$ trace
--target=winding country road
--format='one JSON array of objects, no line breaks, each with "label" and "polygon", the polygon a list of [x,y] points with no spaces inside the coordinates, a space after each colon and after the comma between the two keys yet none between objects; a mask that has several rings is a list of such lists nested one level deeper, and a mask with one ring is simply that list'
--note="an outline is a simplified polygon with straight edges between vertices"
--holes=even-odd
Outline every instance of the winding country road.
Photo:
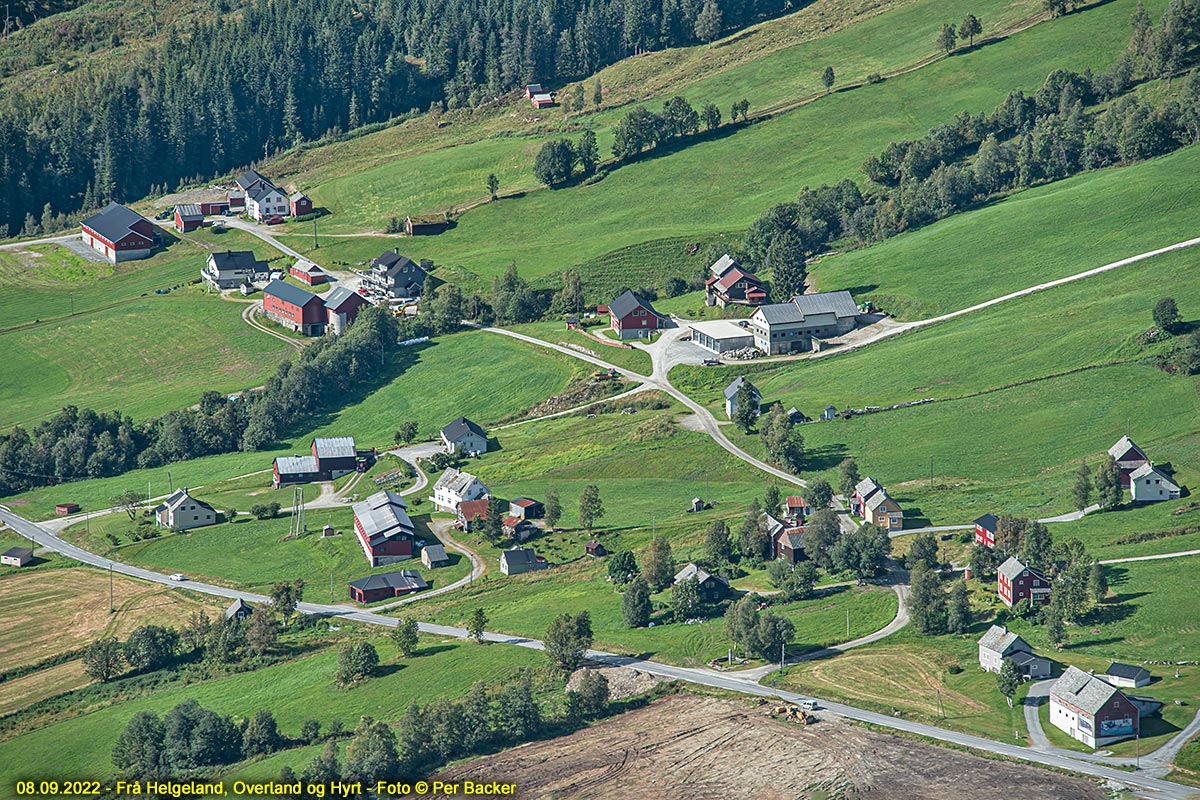
[{"label": "winding country road", "polygon": [[[994,741],[836,703],[821,702],[823,712],[976,750],[1105,779],[1130,788],[1142,797],[1169,800],[1187,800],[1198,794],[1197,790],[1139,772],[1132,773],[1070,754],[1036,749]],[[43,546],[84,563],[162,585],[186,588],[206,594],[232,599],[240,597],[252,602],[269,602],[267,597],[217,586],[189,581],[181,584],[171,581],[167,575],[105,559],[66,542],[41,526],[24,519],[0,505],[0,519],[18,533]],[[627,667],[658,676],[736,692],[797,703],[812,698],[758,684],[751,677],[699,668],[678,667],[638,658],[599,651],[589,651],[588,658],[606,665]],[[340,605],[300,603],[300,612],[394,628],[398,619]],[[485,641],[542,650],[544,645],[539,640],[485,632]],[[419,622],[419,629],[427,634],[460,639],[469,638],[465,629]]]}]

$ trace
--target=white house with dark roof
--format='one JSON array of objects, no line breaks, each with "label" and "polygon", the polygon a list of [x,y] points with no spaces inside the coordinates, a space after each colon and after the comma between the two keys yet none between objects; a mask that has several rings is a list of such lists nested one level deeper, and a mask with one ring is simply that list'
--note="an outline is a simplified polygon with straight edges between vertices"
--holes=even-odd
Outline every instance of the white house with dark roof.
[{"label": "white house with dark roof", "polygon": [[483,428],[464,416],[461,416],[445,426],[441,431],[441,438],[448,454],[462,453],[469,455],[487,453],[488,445],[487,435]]},{"label": "white house with dark roof", "polygon": [[1131,494],[1131,499],[1136,503],[1145,503],[1179,499],[1181,492],[1180,486],[1176,483],[1164,472],[1148,461],[1131,472],[1129,476],[1129,483]]},{"label": "white house with dark roof", "polygon": [[369,269],[363,275],[363,286],[381,293],[391,298],[416,298],[422,295],[427,274],[425,267],[400,254],[398,248],[386,251],[372,261]]},{"label": "white house with dark roof", "polygon": [[421,554],[421,561],[426,567],[431,569],[444,567],[449,565],[450,561],[443,545],[439,544],[423,546]]},{"label": "white house with dark roof", "polygon": [[725,597],[729,592],[730,588],[728,580],[721,576],[709,572],[693,562],[688,564],[674,576],[673,586],[677,586],[690,579],[696,579],[701,601],[707,603],[717,602]]},{"label": "white house with dark roof", "polygon": [[285,217],[290,216],[290,204],[288,196],[269,182],[264,184],[258,184],[245,192],[245,210],[247,215],[259,222],[273,216]]},{"label": "white house with dark roof", "polygon": [[760,305],[750,319],[750,327],[754,334],[756,348],[769,355],[812,351],[814,339],[823,339],[847,333],[856,327],[859,311],[849,291],[798,295],[783,303]]},{"label": "white house with dark roof", "polygon": [[174,530],[186,530],[216,524],[218,514],[212,506],[190,496],[186,488],[181,488],[173,493],[154,509],[156,525]]},{"label": "white house with dark roof", "polygon": [[448,512],[457,512],[461,503],[465,501],[477,500],[488,496],[488,489],[476,476],[453,468],[447,468],[434,485],[434,493],[432,499],[439,511]]},{"label": "white house with dark roof", "polygon": [[243,599],[239,597],[228,607],[224,613],[225,622],[243,621],[248,617],[253,614],[255,610],[253,606],[248,603]]},{"label": "white house with dark roof", "polygon": [[252,251],[228,251],[210,253],[201,274],[202,279],[212,287],[218,289],[232,289],[244,284],[252,283],[257,277],[266,275],[269,270],[267,262],[258,260]]},{"label": "white house with dark roof", "polygon": [[514,575],[526,572],[547,569],[549,565],[545,558],[538,556],[532,548],[514,547],[502,552],[499,559],[501,572],[506,575]]},{"label": "white house with dark roof", "polygon": [[992,625],[978,642],[978,655],[980,667],[987,672],[999,673],[1005,660],[1010,660],[1015,663],[1021,676],[1028,679],[1036,679],[1050,677],[1052,665],[1049,659],[1035,655],[1032,647],[1016,633],[1008,631],[1006,627]]},{"label": "white house with dark roof", "polygon": [[1140,714],[1137,706],[1117,688],[1095,676],[1071,665],[1050,688],[1050,722],[1075,739],[1093,748],[1107,745],[1136,735],[1140,729]]},{"label": "white house with dark roof", "polygon": [[742,388],[746,387],[752,398],[755,414],[759,413],[762,397],[759,390],[743,376],[739,376],[724,389],[725,405],[725,410],[728,418],[732,420],[738,411],[738,404],[737,397]]}]

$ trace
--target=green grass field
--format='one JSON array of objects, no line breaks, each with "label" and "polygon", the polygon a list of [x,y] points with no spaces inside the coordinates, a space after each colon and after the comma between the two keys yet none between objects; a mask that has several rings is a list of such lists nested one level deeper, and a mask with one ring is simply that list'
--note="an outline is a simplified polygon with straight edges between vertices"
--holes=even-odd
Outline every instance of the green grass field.
[{"label": "green grass field", "polygon": [[[1012,88],[1036,89],[1054,66],[1103,68],[1122,50],[1128,37],[1127,21],[1135,4],[1119,0],[1032,28],[1002,42],[959,55],[877,85],[834,94],[800,110],[692,146],[674,154],[624,166],[597,183],[554,191],[533,191],[520,198],[486,204],[464,215],[455,229],[421,242],[423,255],[448,264],[460,264],[486,281],[513,262],[529,277],[546,274],[640,241],[675,236],[699,238],[708,233],[744,226],[771,204],[791,197],[800,187],[857,175],[861,161],[895,139],[916,136],[962,111],[990,111]],[[810,70],[815,77],[824,64],[816,63]]]},{"label": "green grass field", "polygon": [[[851,289],[858,301],[869,300],[901,319],[919,319],[953,311],[1036,284],[1066,276],[1197,236],[1194,222],[1200,206],[1200,147],[1193,146],[1163,157],[1124,168],[1105,169],[1017,193],[1003,200],[897,237],[882,244],[827,258],[811,270],[820,290]],[[1080,308],[1080,300],[1064,303],[1066,309]],[[1189,263],[1200,257],[1192,252]]]},{"label": "green grass field", "polygon": [[[814,415],[828,402],[839,408],[889,405],[932,396],[942,402],[803,427],[812,471],[832,471],[843,457],[854,454],[862,470],[885,482],[917,525],[963,523],[988,510],[1044,517],[1071,510],[1069,492],[1080,459],[1088,458],[1094,467],[1108,446],[1127,430],[1161,462],[1173,463],[1185,485],[1197,473],[1196,379],[1166,373],[1145,362],[1173,344],[1142,345],[1137,337],[1153,324],[1149,311],[1164,292],[1174,293],[1189,320],[1200,310],[1200,287],[1190,278],[1198,254],[1186,249],[1019,299],[855,351],[811,361],[751,365],[720,370],[680,367],[671,372],[675,384],[715,411],[720,406],[720,392],[733,375],[746,371],[767,400]],[[1016,215],[1007,231],[1014,260],[1038,262],[1044,249],[1040,239],[1020,240],[1022,215]],[[1104,198],[1115,206],[1122,195],[1117,184],[1108,184]],[[762,452],[758,436],[741,437],[752,452]],[[962,266],[946,280],[964,279],[975,271]],[[1124,170],[1131,175],[1142,169],[1159,171],[1155,163]],[[885,257],[897,240],[873,248]],[[936,486],[927,487],[931,456]],[[1200,157],[1200,151],[1187,151],[1179,156]]]},{"label": "green grass field", "polygon": [[[178,571],[195,580],[263,592],[275,581],[303,579],[308,587],[306,598],[314,602],[348,602],[346,583],[369,574],[416,568],[434,588],[451,583],[469,572],[469,561],[458,553],[448,553],[452,565],[432,571],[417,559],[373,569],[368,565],[354,533],[352,512],[348,506],[337,509],[308,510],[305,519],[309,533],[294,539],[286,539],[291,519],[286,507],[279,518],[259,521],[244,514],[232,524],[220,524],[177,534],[164,533],[161,537],[134,543],[128,535],[131,524],[124,514],[114,514],[94,521],[90,537],[80,537],[94,551],[120,561],[169,573]],[[433,544],[438,540],[427,528],[428,517],[414,516],[420,537]],[[322,527],[328,524],[341,534],[329,539],[321,538]],[[123,544],[114,548],[102,537],[111,532],[119,536]],[[333,595],[328,592],[332,581]],[[282,501],[284,492],[276,495]]]},{"label": "green grass field", "polygon": [[[635,345],[632,349],[604,345],[576,330],[567,330],[564,320],[531,323],[510,327],[514,331],[552,343],[580,346],[607,363],[645,375],[652,371],[651,355]],[[586,329],[593,335],[603,337],[606,328],[603,324]]]},{"label": "green grass field", "polygon": [[17,779],[45,775],[99,778],[114,774],[110,759],[113,743],[129,719],[139,710],[151,710],[161,714],[188,698],[223,714],[249,717],[262,708],[273,711],[282,733],[297,737],[302,721],[313,717],[325,725],[338,718],[351,730],[362,715],[396,722],[410,703],[463,696],[474,681],[501,682],[521,667],[544,663],[544,655],[521,648],[422,639],[422,651],[417,657],[397,663],[395,650],[387,640],[374,638],[382,663],[381,676],[346,691],[332,685],[337,658],[336,648],[325,648],[312,655],[255,671],[209,680],[187,686],[169,685],[146,697],[130,700],[79,715],[0,743],[0,784],[6,797]]},{"label": "green grass field", "polygon": [[[139,420],[194,403],[205,389],[230,392],[260,385],[288,350],[282,342],[252,330],[241,320],[242,304],[222,301],[186,284],[197,278],[209,250],[252,247],[261,258],[276,254],[257,240],[235,230],[219,235],[205,228],[184,237],[150,259],[113,265],[92,263],[56,244],[34,246],[37,258],[24,251],[0,251],[0,306],[9,327],[0,332],[0,344],[12,354],[8,380],[0,385],[0,400],[7,410],[2,425],[30,425],[69,404],[105,411],[117,409]],[[154,295],[154,289],[174,288],[168,295]]]}]

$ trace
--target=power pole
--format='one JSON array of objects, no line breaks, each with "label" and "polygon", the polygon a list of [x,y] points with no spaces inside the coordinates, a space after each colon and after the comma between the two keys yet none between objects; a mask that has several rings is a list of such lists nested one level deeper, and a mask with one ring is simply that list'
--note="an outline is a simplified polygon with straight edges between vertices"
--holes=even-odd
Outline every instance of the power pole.
[{"label": "power pole", "polygon": [[930,460],[930,469],[929,486],[932,491],[933,485],[933,471],[934,467],[933,465],[934,459],[931,453]]},{"label": "power pole", "polygon": [[850,612],[847,606],[846,613],[846,638],[848,642],[850,639]]},{"label": "power pole", "polygon": [[941,695],[940,692],[940,687],[935,687],[937,694],[937,698],[940,718],[944,719],[945,718]]},{"label": "power pole", "polygon": [[781,641],[781,650],[780,673],[784,672],[785,658],[785,643]]},{"label": "power pole", "polygon": [[171,473],[168,469],[169,494],[173,494],[173,481],[171,475]]},{"label": "power pole", "polygon": [[113,575],[112,571],[113,567],[111,560],[109,566],[110,588],[110,613],[114,613],[113,592]]},{"label": "power pole", "polygon": [[333,576],[333,573],[331,570],[330,577],[330,601],[333,602],[334,600]]},{"label": "power pole", "polygon": [[313,248],[314,250],[319,248],[319,245],[317,237],[317,220],[314,216],[313,223],[313,231],[314,243]]}]

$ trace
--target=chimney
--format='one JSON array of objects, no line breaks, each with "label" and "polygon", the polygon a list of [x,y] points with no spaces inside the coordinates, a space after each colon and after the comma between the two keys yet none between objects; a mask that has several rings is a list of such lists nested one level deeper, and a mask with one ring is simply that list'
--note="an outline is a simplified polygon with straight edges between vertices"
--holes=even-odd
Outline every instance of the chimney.
[{"label": "chimney", "polygon": [[399,255],[399,252],[398,247],[395,247],[394,250],[394,254]]}]

